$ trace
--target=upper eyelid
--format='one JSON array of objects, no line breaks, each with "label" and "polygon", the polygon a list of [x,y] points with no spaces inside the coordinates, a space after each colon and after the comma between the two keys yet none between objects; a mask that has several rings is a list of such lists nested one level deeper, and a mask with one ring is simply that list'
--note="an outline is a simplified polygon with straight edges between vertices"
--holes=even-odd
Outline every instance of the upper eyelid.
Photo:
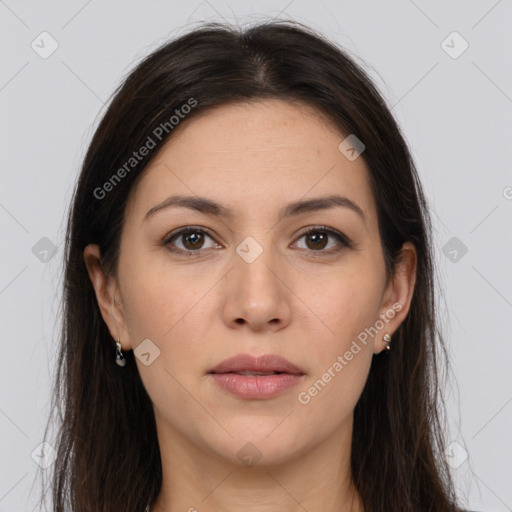
[{"label": "upper eyelid", "polygon": [[173,238],[187,232],[203,232],[212,238],[215,238],[214,234],[208,229],[203,227],[196,226],[190,225],[192,226],[184,226],[172,231],[165,235],[164,241],[169,241]]}]

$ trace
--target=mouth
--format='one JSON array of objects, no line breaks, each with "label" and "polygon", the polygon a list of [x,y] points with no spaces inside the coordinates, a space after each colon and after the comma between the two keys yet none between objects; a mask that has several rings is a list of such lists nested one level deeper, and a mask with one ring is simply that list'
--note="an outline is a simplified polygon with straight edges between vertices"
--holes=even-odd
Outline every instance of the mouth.
[{"label": "mouth", "polygon": [[305,374],[298,366],[277,355],[267,355],[256,357],[245,354],[227,360],[218,365],[208,373],[212,380],[222,389],[240,398],[255,400],[269,399],[278,395],[302,381]]}]

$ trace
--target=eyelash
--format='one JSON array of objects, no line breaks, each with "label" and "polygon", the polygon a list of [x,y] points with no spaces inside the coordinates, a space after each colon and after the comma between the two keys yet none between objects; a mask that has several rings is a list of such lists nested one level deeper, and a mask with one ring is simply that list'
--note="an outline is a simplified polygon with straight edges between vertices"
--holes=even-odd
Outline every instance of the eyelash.
[{"label": "eyelash", "polygon": [[[339,253],[344,248],[353,248],[354,246],[353,242],[345,235],[333,229],[326,226],[313,226],[302,233],[297,239],[298,240],[313,233],[323,233],[335,238],[340,242],[343,247],[327,250],[309,250],[309,251],[313,257],[319,257],[327,255],[331,255]],[[179,249],[175,248],[170,245],[171,241],[176,238],[185,233],[199,233],[207,235],[214,240],[214,236],[207,229],[191,226],[187,226],[179,229],[167,235],[163,240],[163,245],[167,246],[168,250],[174,253],[188,257],[192,257],[198,254],[203,249],[198,249],[194,251]]]}]

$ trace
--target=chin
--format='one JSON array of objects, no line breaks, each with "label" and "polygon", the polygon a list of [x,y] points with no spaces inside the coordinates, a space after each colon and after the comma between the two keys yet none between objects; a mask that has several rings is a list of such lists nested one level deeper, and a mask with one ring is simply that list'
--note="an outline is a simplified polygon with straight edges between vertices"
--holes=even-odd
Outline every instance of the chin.
[{"label": "chin", "polygon": [[265,422],[258,428],[248,422],[238,424],[236,428],[232,426],[227,430],[234,436],[227,438],[225,435],[220,443],[207,443],[216,454],[234,464],[248,467],[259,466],[269,466],[283,464],[297,456],[300,448],[297,442],[297,435],[288,429],[276,428],[279,422],[274,421]]}]

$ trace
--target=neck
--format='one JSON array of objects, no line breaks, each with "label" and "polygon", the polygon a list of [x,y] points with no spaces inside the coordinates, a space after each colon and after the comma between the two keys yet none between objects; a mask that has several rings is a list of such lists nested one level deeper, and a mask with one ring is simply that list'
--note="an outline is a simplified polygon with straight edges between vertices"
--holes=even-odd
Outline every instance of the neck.
[{"label": "neck", "polygon": [[300,512],[318,510],[325,512],[364,512],[361,499],[352,482],[350,468],[350,452],[352,432],[352,420],[350,425],[335,431],[329,439],[317,446],[281,463],[267,464],[258,463],[251,468],[205,452],[175,431],[159,429],[159,440],[162,459],[162,488],[152,512],[238,512],[242,508],[247,512]]}]

